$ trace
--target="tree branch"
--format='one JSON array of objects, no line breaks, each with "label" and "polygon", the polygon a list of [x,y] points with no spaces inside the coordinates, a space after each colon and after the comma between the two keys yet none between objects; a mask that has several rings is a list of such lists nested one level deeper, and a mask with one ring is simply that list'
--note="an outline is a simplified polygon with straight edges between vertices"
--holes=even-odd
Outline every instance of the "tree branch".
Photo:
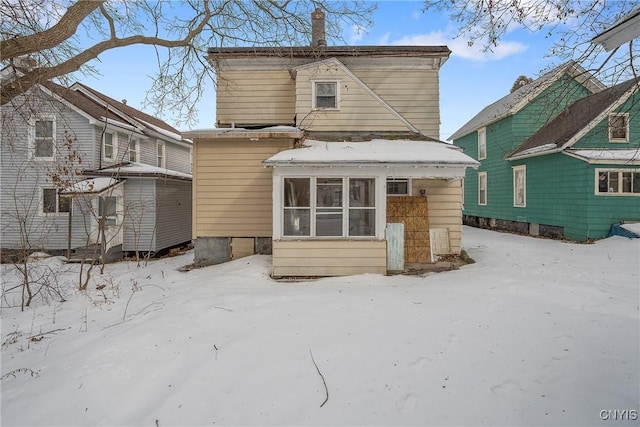
[{"label": "tree branch", "polygon": [[55,47],[75,34],[80,23],[93,11],[104,3],[104,0],[81,0],[68,8],[66,12],[56,25],[44,31],[25,36],[20,36],[0,41],[0,61],[4,61],[9,59]]}]

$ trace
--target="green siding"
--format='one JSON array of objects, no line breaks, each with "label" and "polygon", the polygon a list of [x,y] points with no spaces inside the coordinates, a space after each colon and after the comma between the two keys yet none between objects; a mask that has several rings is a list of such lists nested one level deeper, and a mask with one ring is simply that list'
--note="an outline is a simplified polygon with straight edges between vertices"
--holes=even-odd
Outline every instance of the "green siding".
[{"label": "green siding", "polygon": [[[626,220],[640,220],[640,196],[603,196],[595,194],[595,169],[600,168],[630,168],[640,169],[640,166],[594,165],[561,153],[528,158],[512,162],[504,160],[504,156],[522,143],[573,101],[590,94],[588,90],[572,78],[565,76],[553,84],[515,114],[486,126],[487,155],[477,170],[467,169],[465,180],[464,199],[464,215],[562,227],[566,238],[579,241],[607,236],[611,224]],[[629,101],[618,110],[627,111],[633,103],[636,113],[630,113],[630,143],[622,144],[608,143],[608,119],[604,121],[586,135],[574,148],[640,148],[640,120],[636,119],[639,99]],[[526,207],[513,207],[513,166],[526,165]],[[465,153],[477,159],[477,131],[453,142],[463,148]],[[487,206],[478,205],[478,172],[487,172]]]}]

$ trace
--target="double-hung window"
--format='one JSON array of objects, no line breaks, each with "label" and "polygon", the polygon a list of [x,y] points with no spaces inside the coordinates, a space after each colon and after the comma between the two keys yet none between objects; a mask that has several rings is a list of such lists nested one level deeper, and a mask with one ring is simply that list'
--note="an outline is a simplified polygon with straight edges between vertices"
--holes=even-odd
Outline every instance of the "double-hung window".
[{"label": "double-hung window", "polygon": [[640,195],[640,170],[636,169],[608,170],[598,169],[596,172],[596,194],[603,195]]},{"label": "double-hung window", "polygon": [[108,196],[104,197],[99,197],[99,219],[104,222],[104,226],[113,226],[117,224],[117,197],[113,196]]},{"label": "double-hung window", "polygon": [[481,206],[487,205],[487,172],[478,172],[478,205],[483,205]]},{"label": "double-hung window", "polygon": [[609,142],[621,142],[625,143],[629,141],[629,117],[628,113],[621,113],[617,114],[609,114]]},{"label": "double-hung window", "polygon": [[103,156],[104,160],[114,161],[116,157],[117,145],[117,134],[110,132],[105,132],[103,135]]},{"label": "double-hung window", "polygon": [[50,188],[43,188],[42,191],[41,214],[53,214],[68,213],[70,210],[70,199],[65,197],[60,197],[56,189]]},{"label": "double-hung window", "polygon": [[157,167],[165,168],[166,163],[165,152],[165,146],[164,142],[160,141],[157,141]]},{"label": "double-hung window", "polygon": [[313,109],[338,109],[338,81],[315,81],[313,84]]},{"label": "double-hung window", "polygon": [[30,142],[31,148],[30,153],[33,158],[49,160],[54,159],[56,124],[54,116],[36,116],[32,121],[32,141]]},{"label": "double-hung window", "polygon": [[486,128],[482,128],[478,130],[478,160],[486,159]]},{"label": "double-hung window", "polygon": [[130,163],[131,162],[138,162],[139,154],[139,147],[138,140],[133,138],[131,138],[129,142],[128,155]]},{"label": "double-hung window", "polygon": [[374,237],[376,232],[376,211],[375,178],[306,177],[302,178],[284,178],[283,205],[283,237],[296,237],[300,236],[325,238],[334,237]]},{"label": "double-hung window", "polygon": [[513,199],[514,207],[526,207],[526,165],[522,165],[518,166],[513,166]]}]

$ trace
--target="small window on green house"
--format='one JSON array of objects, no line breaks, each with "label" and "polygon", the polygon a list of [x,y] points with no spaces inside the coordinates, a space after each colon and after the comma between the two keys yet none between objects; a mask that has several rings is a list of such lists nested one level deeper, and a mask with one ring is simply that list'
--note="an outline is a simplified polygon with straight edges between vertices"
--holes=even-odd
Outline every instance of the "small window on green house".
[{"label": "small window on green house", "polygon": [[628,136],[629,130],[629,123],[628,119],[629,117],[627,113],[621,114],[609,114],[609,142],[628,142],[629,138]]},{"label": "small window on green house", "polygon": [[486,158],[486,128],[483,128],[478,130],[478,160],[481,160]]},{"label": "small window on green house", "polygon": [[487,172],[478,172],[478,204],[483,206],[487,204]]},{"label": "small window on green house", "polygon": [[513,199],[514,207],[526,207],[526,165],[521,165],[513,167]]}]

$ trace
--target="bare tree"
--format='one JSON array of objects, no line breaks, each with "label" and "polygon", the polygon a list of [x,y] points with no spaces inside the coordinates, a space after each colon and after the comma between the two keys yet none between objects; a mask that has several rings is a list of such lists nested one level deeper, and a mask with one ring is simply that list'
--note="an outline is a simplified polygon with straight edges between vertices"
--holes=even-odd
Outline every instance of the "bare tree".
[{"label": "bare tree", "polygon": [[451,20],[457,25],[458,36],[467,39],[469,46],[480,42],[484,50],[492,50],[514,27],[522,27],[542,37],[553,37],[555,43],[548,54],[562,61],[572,59],[577,60],[604,81],[611,84],[636,76],[635,60],[638,56],[638,48],[631,42],[611,53],[605,53],[602,47],[593,45],[591,41],[595,36],[609,28],[620,19],[638,7],[637,0],[457,0],[425,0],[424,10],[446,12]]},{"label": "bare tree", "polygon": [[23,74],[19,79],[1,83],[1,105],[5,104],[37,83],[76,72],[95,73],[91,65],[104,52],[121,47],[135,45],[148,45],[156,51],[158,70],[147,96],[147,104],[155,106],[157,114],[162,111],[173,111],[175,123],[188,123],[194,116],[194,106],[202,94],[203,81],[212,77],[210,68],[204,58],[208,48],[227,46],[274,46],[308,44],[310,37],[310,12],[319,6],[327,13],[327,36],[340,40],[341,27],[345,25],[367,26],[375,5],[369,2],[345,0],[329,1],[253,0],[184,0],[180,1],[90,0],[65,1],[37,0],[0,0],[0,61],[3,66],[12,65]]}]

